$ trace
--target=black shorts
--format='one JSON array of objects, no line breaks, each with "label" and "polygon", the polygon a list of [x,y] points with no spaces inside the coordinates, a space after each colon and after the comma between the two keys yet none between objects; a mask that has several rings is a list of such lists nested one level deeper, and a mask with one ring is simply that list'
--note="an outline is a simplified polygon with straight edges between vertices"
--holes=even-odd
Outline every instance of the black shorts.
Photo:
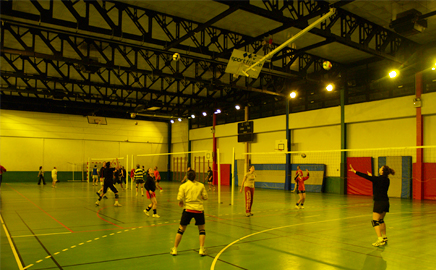
[{"label": "black shorts", "polygon": [[205,219],[204,212],[200,213],[196,213],[188,212],[184,208],[182,215],[180,223],[180,225],[185,226],[189,224],[190,224],[191,219],[194,218],[196,222],[195,221],[195,225],[204,225],[205,223]]},{"label": "black shorts", "polygon": [[297,194],[302,193],[306,193],[306,191],[304,190],[301,191],[297,189]]},{"label": "black shorts", "polygon": [[378,213],[389,212],[389,210],[390,206],[389,201],[374,201],[373,212]]},{"label": "black shorts", "polygon": [[143,184],[144,182],[144,180],[135,180],[136,182],[136,184]]},{"label": "black shorts", "polygon": [[104,184],[103,190],[103,194],[105,194],[107,192],[108,188],[111,189],[114,193],[118,193],[118,190],[114,187],[113,182],[109,182],[105,181]]}]

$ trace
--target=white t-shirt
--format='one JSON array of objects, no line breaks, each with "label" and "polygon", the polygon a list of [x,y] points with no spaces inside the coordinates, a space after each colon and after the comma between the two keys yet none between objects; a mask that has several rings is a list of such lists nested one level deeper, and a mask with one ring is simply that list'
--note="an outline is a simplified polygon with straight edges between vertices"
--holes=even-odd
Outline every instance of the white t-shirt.
[{"label": "white t-shirt", "polygon": [[57,176],[57,169],[53,169],[51,172],[51,174],[52,178],[56,178]]},{"label": "white t-shirt", "polygon": [[244,187],[248,187],[253,188],[255,187],[254,181],[255,182],[256,175],[254,173],[248,172],[244,177],[246,178],[244,183]]},{"label": "white t-shirt", "polygon": [[204,211],[203,201],[208,199],[208,195],[205,188],[203,184],[199,182],[187,180],[187,182],[180,186],[177,198],[178,201],[184,201],[184,209],[200,211]]}]

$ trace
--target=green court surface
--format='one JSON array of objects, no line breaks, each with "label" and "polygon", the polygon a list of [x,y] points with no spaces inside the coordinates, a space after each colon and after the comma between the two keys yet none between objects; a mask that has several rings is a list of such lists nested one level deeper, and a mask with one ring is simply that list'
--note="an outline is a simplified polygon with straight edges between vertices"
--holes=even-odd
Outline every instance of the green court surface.
[{"label": "green court surface", "polygon": [[0,190],[2,223],[1,234],[1,269],[87,269],[215,269],[219,270],[246,269],[436,269],[436,202],[391,198],[391,210],[385,219],[389,240],[388,245],[376,248],[371,245],[377,238],[371,225],[372,213],[372,198],[364,196],[308,193],[304,209],[294,209],[297,195],[287,191],[256,189],[254,193],[253,217],[245,217],[243,193],[235,192],[235,205],[230,205],[230,194],[228,186],[222,189],[221,200],[223,204],[218,203],[217,192],[209,192],[209,200],[205,203],[206,225],[206,248],[208,255],[204,257],[199,256],[198,230],[192,221],[184,235],[176,257],[168,254],[174,242],[182,210],[177,204],[176,199],[179,183],[162,182],[164,192],[157,194],[159,218],[147,217],[143,211],[150,201],[145,197],[136,196],[133,190],[120,191],[120,202],[123,207],[114,207],[114,194],[109,191],[107,200],[102,200],[100,206],[95,205],[97,187],[85,182],[61,182],[56,189],[49,185],[39,186],[35,183],[3,183]]}]

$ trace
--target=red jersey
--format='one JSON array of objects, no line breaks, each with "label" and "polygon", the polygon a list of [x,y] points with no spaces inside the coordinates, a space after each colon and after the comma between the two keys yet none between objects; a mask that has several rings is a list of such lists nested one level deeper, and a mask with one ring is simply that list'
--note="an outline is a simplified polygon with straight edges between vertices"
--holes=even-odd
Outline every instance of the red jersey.
[{"label": "red jersey", "polygon": [[6,173],[6,169],[2,166],[0,164],[0,175],[4,173],[5,171]]},{"label": "red jersey", "polygon": [[135,169],[132,169],[130,173],[131,178],[133,179],[135,174]]},{"label": "red jersey", "polygon": [[301,191],[305,191],[305,187],[304,182],[305,181],[308,179],[309,179],[309,172],[308,172],[306,177],[303,177],[303,176],[302,172],[301,174],[296,180],[298,184],[298,190]]},{"label": "red jersey", "polygon": [[155,180],[161,180],[161,178],[158,170],[155,170],[154,172]]},{"label": "red jersey", "polygon": [[299,176],[303,176],[303,171],[300,169],[296,171],[296,176],[301,175]]}]

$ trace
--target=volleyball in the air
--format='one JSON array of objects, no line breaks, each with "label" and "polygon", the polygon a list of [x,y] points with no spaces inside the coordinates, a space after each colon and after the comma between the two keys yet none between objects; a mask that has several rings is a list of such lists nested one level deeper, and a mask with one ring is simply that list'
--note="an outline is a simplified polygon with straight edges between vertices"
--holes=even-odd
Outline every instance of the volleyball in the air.
[{"label": "volleyball in the air", "polygon": [[330,61],[324,61],[323,64],[323,68],[326,70],[330,70],[332,67],[332,65]]},{"label": "volleyball in the air", "polygon": [[173,55],[173,59],[174,61],[178,61],[180,58],[180,54],[178,53],[174,53]]},{"label": "volleyball in the air", "polygon": [[302,153],[301,156],[302,158],[306,158],[306,154]]}]

